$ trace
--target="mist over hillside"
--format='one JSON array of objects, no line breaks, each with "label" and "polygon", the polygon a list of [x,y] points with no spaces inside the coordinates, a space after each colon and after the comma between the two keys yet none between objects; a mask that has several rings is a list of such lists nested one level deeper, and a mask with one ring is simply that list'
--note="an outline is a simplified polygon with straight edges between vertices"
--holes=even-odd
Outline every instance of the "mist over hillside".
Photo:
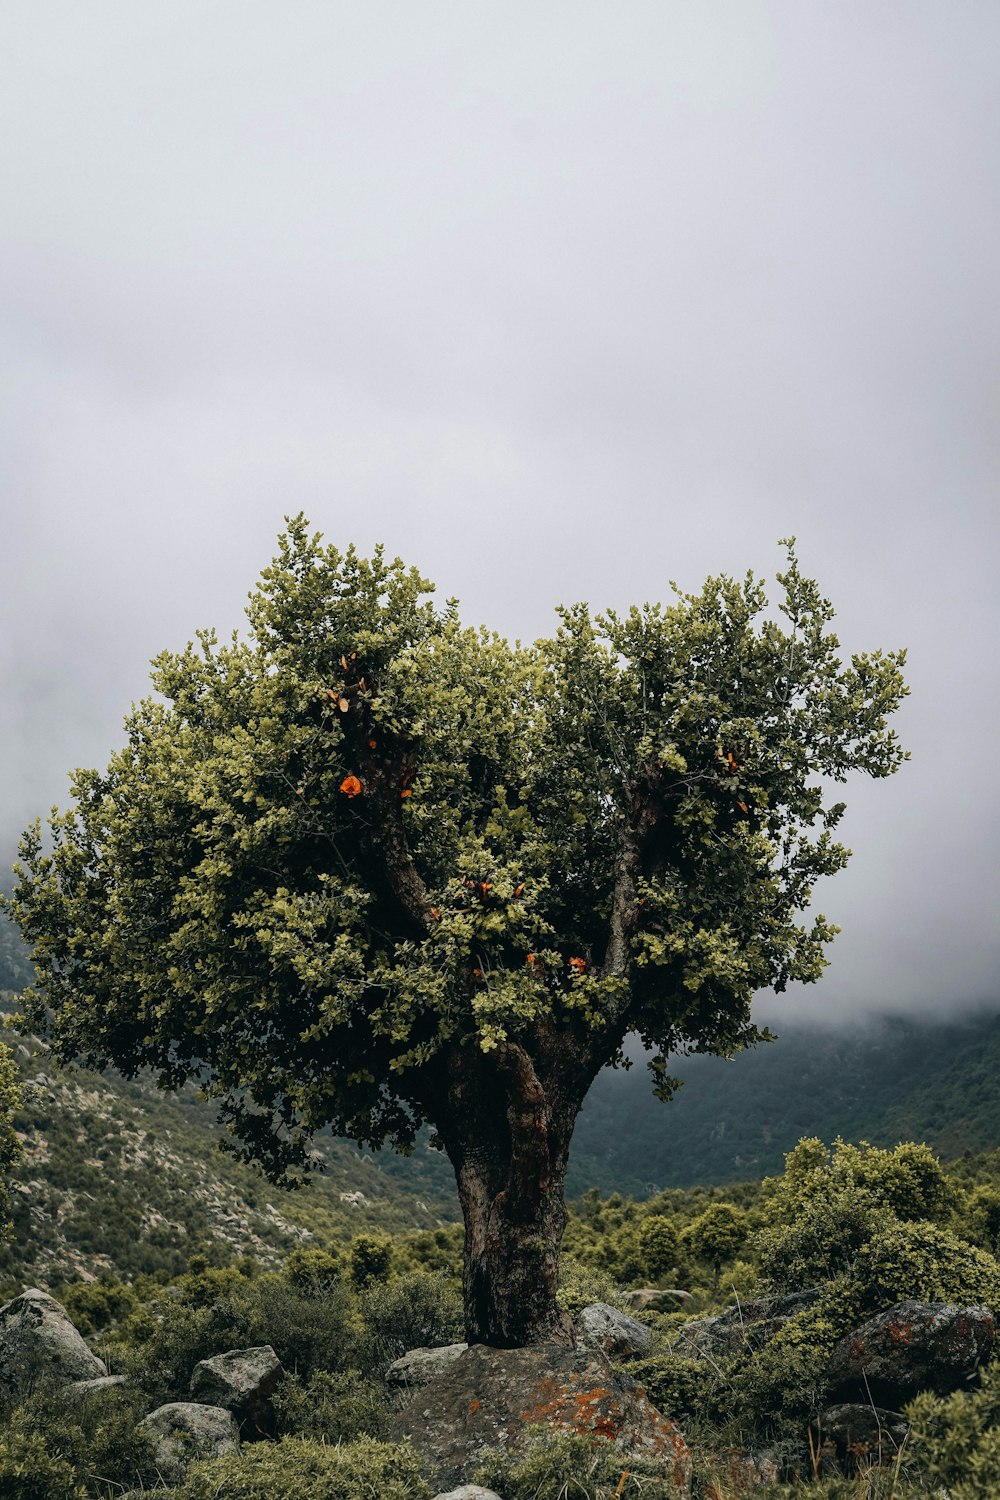
[{"label": "mist over hillside", "polygon": [[647,1070],[640,1061],[627,1070],[606,1070],[591,1089],[578,1122],[570,1166],[570,1191],[576,1193],[591,1185],[644,1197],[659,1189],[759,1177],[780,1172],[784,1156],[802,1136],[837,1137],[891,1146],[904,1139],[924,1140],[947,1158],[1000,1145],[1000,1007],[946,1022],[888,1016],[837,1028],[785,1027],[777,1040],[728,1060],[703,1056],[672,1059],[671,1068],[684,1084],[667,1105],[652,1098]]}]

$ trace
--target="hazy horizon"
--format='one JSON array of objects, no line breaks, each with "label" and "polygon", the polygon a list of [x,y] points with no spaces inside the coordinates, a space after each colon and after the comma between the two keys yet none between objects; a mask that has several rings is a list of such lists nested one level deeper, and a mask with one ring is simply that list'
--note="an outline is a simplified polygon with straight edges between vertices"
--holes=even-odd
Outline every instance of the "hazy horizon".
[{"label": "hazy horizon", "polygon": [[775,575],[782,536],[795,533],[802,566],[834,601],[844,650],[908,647],[911,692],[897,724],[913,760],[888,782],[847,784],[849,869],[817,891],[815,906],[844,927],[820,986],[760,1005],[774,1025],[892,1013],[952,1014],[997,1004],[1000,792],[991,762],[998,735],[998,521],[1000,517],[1000,145],[996,59],[1000,12],[972,1],[817,7],[748,1],[546,6],[373,3],[363,9],[305,0],[290,13],[253,0],[122,5],[13,0],[0,14],[2,505],[1,856],[31,818],[67,801],[70,769],[108,763],[130,703],[148,692],[148,659],[204,627],[233,628],[286,515],[302,511],[336,545],[384,543],[461,600],[463,618],[527,640],[545,634],[561,601],[622,608],[721,573]]}]

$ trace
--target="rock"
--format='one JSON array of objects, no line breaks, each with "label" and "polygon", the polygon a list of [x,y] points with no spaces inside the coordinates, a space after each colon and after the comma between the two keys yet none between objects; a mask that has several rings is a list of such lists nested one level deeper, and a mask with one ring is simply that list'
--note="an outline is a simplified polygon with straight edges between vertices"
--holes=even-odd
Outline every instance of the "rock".
[{"label": "rock", "polygon": [[604,1303],[595,1303],[584,1308],[577,1319],[574,1331],[579,1341],[590,1347],[599,1348],[612,1360],[623,1360],[639,1356],[648,1349],[652,1338],[651,1330],[636,1319]]},{"label": "rock", "polygon": [[864,1400],[892,1407],[903,1403],[923,1388],[946,1394],[962,1385],[990,1355],[995,1339],[994,1315],[985,1307],[960,1307],[945,1303],[928,1303],[906,1300],[872,1318],[835,1345],[826,1373],[831,1390],[856,1394]]},{"label": "rock", "polygon": [[128,1385],[127,1376],[117,1374],[83,1380],[74,1381],[65,1388],[64,1394],[74,1399],[94,1393],[122,1387]]},{"label": "rock", "polygon": [[908,1429],[904,1418],[898,1414],[865,1403],[834,1405],[821,1411],[812,1424],[814,1438],[823,1454],[833,1454],[847,1472],[893,1462],[905,1440]]},{"label": "rock", "polygon": [[230,1351],[201,1361],[195,1366],[190,1383],[190,1393],[197,1402],[231,1411],[240,1423],[243,1437],[274,1436],[273,1394],[283,1369],[272,1346],[266,1345]]},{"label": "rock", "polygon": [[0,1396],[21,1397],[40,1387],[65,1384],[108,1376],[107,1367],[89,1348],[70,1320],[63,1306],[43,1291],[31,1288],[0,1307]]},{"label": "rock", "polygon": [[466,1342],[437,1347],[420,1347],[407,1352],[388,1367],[385,1377],[386,1383],[392,1388],[414,1390],[421,1388],[447,1370],[468,1347]]},{"label": "rock", "polygon": [[189,1402],[176,1402],[159,1407],[138,1424],[138,1431],[150,1439],[153,1445],[156,1465],[162,1477],[168,1484],[182,1482],[188,1467],[196,1459],[207,1459],[239,1451],[238,1427],[232,1413],[221,1408]]},{"label": "rock", "polygon": [[752,1299],[738,1303],[721,1315],[689,1322],[679,1332],[672,1345],[672,1352],[689,1358],[713,1360],[727,1359],[747,1350],[758,1350],[793,1316],[811,1305],[819,1295],[820,1288],[812,1288],[800,1292],[781,1296]]},{"label": "rock", "polygon": [[669,1302],[675,1303],[694,1300],[691,1292],[679,1289],[664,1289],[652,1287],[630,1289],[622,1294],[622,1300],[634,1311],[639,1311],[648,1307],[660,1311]]},{"label": "rock", "polygon": [[690,1453],[678,1428],[651,1405],[644,1390],[626,1375],[614,1370],[601,1350],[550,1345],[508,1350],[473,1344],[453,1361],[448,1369],[422,1389],[393,1421],[395,1439],[411,1439],[432,1482],[454,1486],[467,1482],[488,1447],[516,1454],[526,1447],[530,1426],[549,1425],[605,1438],[617,1443],[623,1458],[641,1458],[659,1465],[664,1476],[672,1480],[680,1497],[690,1494],[692,1464]]},{"label": "rock", "polygon": [[475,1484],[468,1484],[435,1496],[433,1500],[502,1500],[495,1491],[487,1489]]},{"label": "rock", "polygon": [[[714,1475],[724,1484],[723,1492],[728,1500],[735,1500],[765,1486],[776,1485],[780,1480],[781,1464],[776,1453],[771,1450],[730,1449],[717,1456],[712,1465]],[[720,1494],[718,1488],[709,1493]]]}]

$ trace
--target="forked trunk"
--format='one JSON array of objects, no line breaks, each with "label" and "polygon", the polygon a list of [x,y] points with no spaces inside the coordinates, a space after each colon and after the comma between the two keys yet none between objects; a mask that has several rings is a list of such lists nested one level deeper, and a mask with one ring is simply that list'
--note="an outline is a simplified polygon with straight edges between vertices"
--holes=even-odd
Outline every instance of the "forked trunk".
[{"label": "forked trunk", "polygon": [[557,1305],[559,1253],[566,1222],[564,1187],[570,1137],[580,1104],[548,1081],[544,1089],[524,1049],[509,1045],[502,1053],[464,1060],[463,1072],[451,1080],[448,1120],[439,1130],[455,1169],[465,1224],[463,1283],[467,1342],[514,1348],[540,1343],[572,1343],[571,1323]]}]

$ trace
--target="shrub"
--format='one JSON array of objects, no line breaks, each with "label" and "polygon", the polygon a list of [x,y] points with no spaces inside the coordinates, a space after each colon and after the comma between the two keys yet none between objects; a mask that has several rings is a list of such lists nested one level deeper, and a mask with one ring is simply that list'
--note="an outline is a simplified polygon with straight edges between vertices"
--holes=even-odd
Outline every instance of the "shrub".
[{"label": "shrub", "polygon": [[680,1247],[677,1232],[671,1219],[662,1214],[651,1214],[644,1221],[639,1231],[639,1245],[645,1274],[652,1279],[658,1279],[674,1269],[678,1260]]},{"label": "shrub", "polygon": [[138,1304],[137,1294],[129,1283],[103,1276],[96,1281],[66,1283],[56,1289],[55,1295],[65,1308],[73,1324],[84,1337],[89,1337],[103,1330],[132,1312]]},{"label": "shrub", "polygon": [[186,1398],[192,1370],[198,1361],[241,1344],[240,1331],[230,1303],[223,1298],[209,1305],[192,1306],[176,1296],[163,1295],[129,1315],[112,1335],[101,1341],[100,1352],[112,1369],[125,1374],[156,1403]]},{"label": "shrub", "polygon": [[722,1264],[734,1258],[746,1242],[748,1231],[748,1222],[745,1212],[728,1203],[718,1203],[710,1206],[683,1231],[683,1242],[694,1256],[712,1267],[716,1288],[719,1282]]},{"label": "shrub", "polygon": [[464,1335],[464,1318],[461,1297],[450,1278],[423,1271],[415,1271],[399,1277],[386,1285],[373,1285],[360,1295],[365,1345],[362,1359],[363,1367],[373,1373],[381,1373],[389,1363],[413,1347],[440,1346],[461,1340]]},{"label": "shrub", "polygon": [[50,1450],[50,1446],[40,1432],[26,1432],[16,1428],[0,1432],[0,1493],[8,1500],[82,1500],[86,1492],[78,1482],[73,1464]]},{"label": "shrub", "polygon": [[631,1457],[625,1459],[613,1443],[558,1429],[539,1428],[530,1436],[525,1450],[519,1455],[488,1453],[474,1476],[475,1482],[499,1493],[507,1500],[613,1500],[613,1496],[649,1500],[676,1500],[678,1490],[670,1475],[664,1476],[656,1464]]},{"label": "shrub", "polygon": [[905,1298],[986,1306],[1000,1312],[1000,1265],[991,1255],[937,1226],[919,1222],[884,1225],[882,1233],[871,1238],[857,1253],[852,1275],[866,1313],[876,1312]]},{"label": "shrub", "polygon": [[392,1261],[393,1250],[392,1241],[388,1235],[358,1235],[352,1242],[349,1255],[350,1278],[356,1287],[363,1288],[377,1282],[384,1282],[388,1276]]},{"label": "shrub", "polygon": [[758,1232],[755,1243],[761,1277],[770,1288],[778,1293],[799,1290],[830,1280],[851,1270],[861,1247],[877,1237],[886,1225],[886,1215],[869,1192],[852,1184],[846,1184],[826,1197],[816,1197],[790,1218],[782,1216]]},{"label": "shrub", "polygon": [[388,1436],[391,1413],[384,1387],[378,1386],[357,1374],[315,1372],[307,1383],[293,1375],[286,1376],[280,1383],[274,1397],[278,1433],[333,1443],[350,1442],[362,1436],[384,1438]]},{"label": "shrub", "polygon": [[292,1281],[282,1274],[268,1273],[240,1286],[232,1295],[232,1312],[243,1345],[271,1344],[285,1368],[307,1378],[316,1370],[342,1370],[351,1366],[357,1358],[359,1335],[356,1301],[350,1287],[343,1283],[326,1284],[323,1279],[300,1278]]},{"label": "shrub", "polygon": [[833,1198],[847,1188],[860,1189],[882,1209],[905,1220],[939,1220],[947,1214],[953,1197],[943,1170],[929,1146],[911,1142],[904,1143],[889,1152],[862,1142],[854,1146],[838,1139],[829,1150],[816,1138],[802,1140],[786,1158],[785,1175],[776,1181],[770,1208],[771,1218],[788,1221],[819,1200]]},{"label": "shrub", "polygon": [[1000,1493],[1000,1363],[986,1371],[977,1390],[939,1397],[926,1393],[917,1397],[907,1408],[914,1458],[926,1482],[926,1493],[946,1493],[954,1500],[977,1500]]},{"label": "shrub", "polygon": [[409,1447],[364,1439],[338,1447],[287,1436],[274,1444],[257,1444],[241,1453],[193,1464],[184,1483],[174,1493],[175,1500],[276,1500],[361,1500],[430,1500],[432,1491],[420,1474],[417,1458]]},{"label": "shrub", "polygon": [[622,1307],[620,1288],[607,1272],[584,1264],[569,1257],[564,1257],[560,1269],[560,1281],[557,1297],[558,1305],[574,1320],[586,1306],[597,1302]]},{"label": "shrub", "polygon": [[341,1280],[345,1269],[342,1257],[336,1253],[320,1249],[308,1249],[296,1248],[287,1257],[283,1270],[283,1275],[291,1285],[311,1295],[332,1290]]},{"label": "shrub", "polygon": [[630,1362],[626,1367],[629,1375],[645,1388],[650,1400],[659,1411],[683,1427],[690,1420],[717,1419],[726,1406],[724,1387],[720,1387],[719,1375],[707,1362],[667,1353]]},{"label": "shrub", "polygon": [[[157,1478],[152,1447],[147,1438],[136,1430],[136,1424],[146,1412],[147,1404],[137,1392],[114,1388],[73,1397],[64,1393],[34,1396],[10,1413],[6,1427],[0,1434],[0,1494],[21,1500],[33,1500],[36,1495],[47,1500],[62,1500],[63,1496],[106,1494],[110,1486],[120,1490],[151,1483]],[[44,1463],[37,1460],[39,1446],[44,1453]]]}]

